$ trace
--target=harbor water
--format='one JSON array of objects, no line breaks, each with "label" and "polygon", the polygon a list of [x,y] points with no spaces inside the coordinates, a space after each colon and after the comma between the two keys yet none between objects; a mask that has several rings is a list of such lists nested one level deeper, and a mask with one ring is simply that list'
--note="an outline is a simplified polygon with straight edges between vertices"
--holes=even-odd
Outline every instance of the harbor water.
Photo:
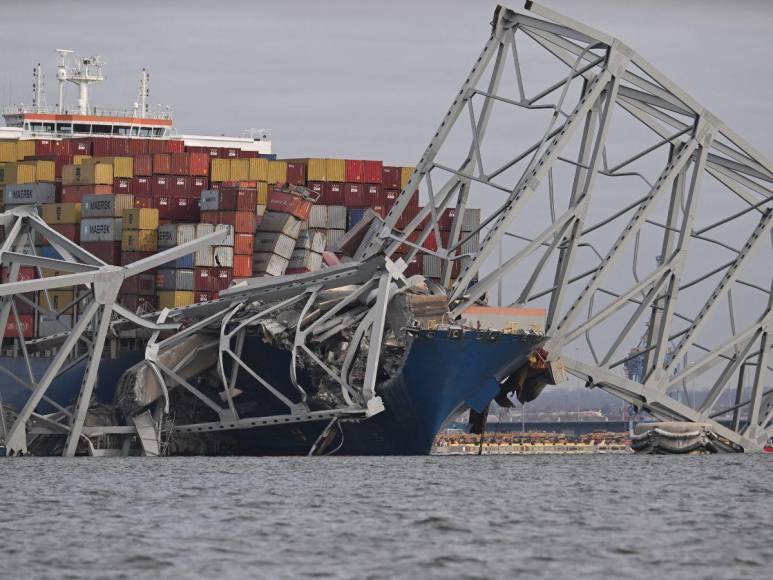
[{"label": "harbor water", "polygon": [[24,458],[0,460],[2,577],[7,579],[124,578],[480,578],[651,578],[654,569],[661,578],[763,578],[773,557],[771,455],[681,457],[589,455],[585,456],[489,456],[357,458],[193,458],[49,459]]}]

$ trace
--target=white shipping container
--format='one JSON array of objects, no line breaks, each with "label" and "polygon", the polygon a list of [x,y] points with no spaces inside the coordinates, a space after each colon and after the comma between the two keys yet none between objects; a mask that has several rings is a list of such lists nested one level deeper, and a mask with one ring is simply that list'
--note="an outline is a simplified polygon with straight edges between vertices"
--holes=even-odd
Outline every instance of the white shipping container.
[{"label": "white shipping container", "polygon": [[258,275],[283,276],[289,264],[289,260],[273,253],[255,253],[253,256],[253,274]]},{"label": "white shipping container", "polygon": [[313,271],[319,270],[322,266],[322,255],[319,253],[301,249],[303,250],[295,250],[293,253],[289,263],[289,268],[294,269],[299,269],[304,268]]},{"label": "white shipping container", "polygon": [[281,233],[265,232],[257,232],[255,236],[254,249],[254,253],[274,253],[283,257],[289,259],[295,247],[296,241],[292,238]]},{"label": "white shipping container", "polygon": [[347,208],[344,206],[327,206],[327,229],[336,229],[345,230],[347,225]]},{"label": "white shipping container", "polygon": [[298,238],[301,226],[301,220],[289,214],[277,212],[269,211],[264,216],[257,231],[268,232],[275,232],[282,233],[294,240]]},{"label": "white shipping container", "polygon": [[225,246],[229,246],[233,247],[234,243],[234,230],[233,226],[226,224],[217,224],[215,230],[226,230],[228,233],[225,239],[219,245]]},{"label": "white shipping container", "polygon": [[214,259],[216,267],[231,268],[233,267],[233,247],[229,246],[216,246],[214,249]]},{"label": "white shipping container", "polygon": [[197,250],[194,257],[194,262],[195,266],[208,267],[214,267],[214,252],[213,247],[209,246],[208,247]]},{"label": "white shipping container", "polygon": [[53,203],[55,202],[55,183],[29,183],[27,184],[8,184],[4,186],[3,199],[5,204],[10,205]]},{"label": "white shipping container", "polygon": [[309,224],[309,228],[327,228],[328,211],[327,210],[328,206],[320,205],[313,205],[311,208],[308,220]]},{"label": "white shipping container", "polygon": [[181,245],[185,243],[193,241],[196,237],[196,224],[177,224],[177,245]]},{"label": "white shipping container", "polygon": [[175,290],[188,291],[194,291],[194,270],[190,269],[179,269],[175,271]]},{"label": "white shipping container", "polygon": [[425,276],[433,278],[438,278],[441,276],[442,262],[439,257],[429,254],[425,254],[422,259],[422,269]]},{"label": "white shipping container", "polygon": [[123,232],[122,223],[122,218],[87,218],[81,220],[80,235],[81,241],[121,241]]},{"label": "white shipping container", "polygon": [[462,217],[462,231],[470,232],[476,229],[480,224],[481,214],[481,210],[478,208],[467,208],[464,213]]},{"label": "white shipping container", "polygon": [[[472,237],[461,245],[461,252],[464,254],[475,254],[479,249],[480,244],[479,239],[479,232],[476,232]],[[466,238],[470,233],[461,232],[460,239]]]},{"label": "white shipping container", "polygon": [[195,225],[195,237],[198,238],[202,237],[210,233],[213,233],[215,227],[213,224],[205,223],[199,223]]}]

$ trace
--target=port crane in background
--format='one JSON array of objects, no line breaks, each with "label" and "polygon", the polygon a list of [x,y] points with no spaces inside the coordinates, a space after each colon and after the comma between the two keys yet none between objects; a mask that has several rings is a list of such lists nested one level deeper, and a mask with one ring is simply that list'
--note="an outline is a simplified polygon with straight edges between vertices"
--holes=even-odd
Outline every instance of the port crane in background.
[{"label": "port crane in background", "polygon": [[[760,451],[773,432],[773,392],[770,387],[772,276],[773,165],[768,159],[623,42],[530,1],[521,13],[499,6],[495,11],[489,38],[427,147],[401,197],[386,217],[384,229],[362,254],[393,256],[400,244],[415,242],[408,257],[420,252],[443,260],[443,288],[450,294],[455,315],[503,281],[513,306],[546,305],[546,348],[552,357],[562,357],[568,371],[592,387],[601,388],[661,420],[709,423],[715,434],[743,451]],[[412,192],[422,186],[430,200],[401,233],[395,228]],[[465,209],[472,199],[493,208],[476,232],[461,234]],[[443,246],[436,217],[449,207],[456,211],[449,241]],[[705,396],[679,401],[672,395],[686,380],[705,387]],[[633,246],[639,242],[654,266],[641,272],[631,268]],[[642,380],[630,380],[623,369],[630,356],[645,356]],[[494,267],[484,268],[506,235],[510,252]],[[725,410],[716,407],[725,391],[735,391],[735,404]],[[477,235],[481,238],[479,252],[465,253],[465,242]],[[421,247],[429,236],[437,237],[437,252]],[[644,333],[646,342],[635,354],[629,354]],[[688,353],[691,364],[673,373]],[[730,428],[716,420],[733,415]],[[584,355],[568,357],[582,343]]]},{"label": "port crane in background", "polygon": [[[772,163],[623,42],[528,1],[524,13],[498,6],[494,13],[491,34],[418,163],[416,170],[383,223],[372,221],[351,261],[320,272],[252,281],[224,292],[221,300],[144,317],[124,311],[114,301],[123,278],[214,241],[203,239],[122,269],[98,263],[30,213],[3,214],[8,234],[0,253],[14,281],[22,264],[68,271],[66,276],[4,284],[2,322],[13,314],[10,295],[84,283],[91,301],[87,315],[60,349],[65,353],[80,342],[91,360],[74,414],[63,408],[56,419],[35,414],[35,404],[28,403],[9,429],[9,450],[26,451],[26,428],[69,433],[65,454],[73,455],[79,437],[97,433],[152,433],[153,418],[138,418],[134,426],[84,427],[83,418],[108,329],[115,327],[111,312],[154,333],[145,352],[165,394],[166,382],[180,384],[218,413],[218,422],[175,427],[176,432],[245,428],[256,419],[235,416],[232,402],[234,376],[225,375],[222,358],[232,359],[239,367],[245,327],[282,309],[301,308],[299,320],[319,303],[325,290],[354,285],[356,290],[310,327],[297,323],[292,355],[314,356],[309,343],[321,323],[327,333],[346,326],[357,328],[341,366],[316,361],[339,387],[347,405],[325,412],[332,430],[338,420],[378,414],[380,402],[374,391],[389,299],[412,282],[403,275],[405,263],[418,253],[441,263],[441,283],[429,283],[433,293],[448,296],[452,321],[499,284],[512,305],[547,307],[545,351],[589,387],[602,389],[662,420],[710,423],[714,434],[735,450],[760,451],[772,434],[773,396],[769,387],[773,187]],[[220,339],[212,344],[189,343],[192,348],[218,350],[223,401],[217,402],[197,390],[179,367],[165,368],[159,349],[179,347],[204,328],[219,329]],[[31,255],[25,249],[32,230],[54,239],[67,264]],[[321,420],[304,407],[287,401],[288,414],[266,418],[266,422]],[[64,353],[39,383],[30,382],[36,402],[44,399],[47,386],[66,363]],[[706,385],[706,396],[678,400],[670,394],[687,380]],[[412,194],[421,187],[429,202],[407,225],[402,220]],[[473,201],[483,207],[481,225],[472,233],[462,227],[466,207]],[[631,356],[646,356],[641,381],[625,377],[625,366]],[[633,244],[652,256],[650,269],[631,268]],[[355,384],[348,379],[354,358],[364,351],[364,376]],[[449,238],[441,236],[439,218],[448,209],[455,211]],[[729,409],[715,408],[722,394],[734,388],[736,404]],[[353,319],[339,312],[357,300],[367,306]],[[739,307],[730,325],[723,315],[731,293]],[[186,320],[184,331],[160,341],[159,332]],[[501,265],[491,266],[501,240],[507,238]],[[629,354],[643,333],[646,338],[639,351]],[[691,364],[674,373],[687,353]],[[716,419],[733,414],[730,428]],[[411,248],[407,256],[398,253],[400,246]],[[478,250],[467,243],[479,236]],[[264,389],[274,388],[260,377]]]}]

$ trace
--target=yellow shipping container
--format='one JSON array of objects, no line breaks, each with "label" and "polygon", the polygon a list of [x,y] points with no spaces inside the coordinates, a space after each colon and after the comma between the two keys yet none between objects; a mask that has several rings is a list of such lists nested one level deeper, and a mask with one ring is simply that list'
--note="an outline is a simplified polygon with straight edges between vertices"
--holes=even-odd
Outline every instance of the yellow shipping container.
[{"label": "yellow shipping container", "polygon": [[45,277],[49,277],[60,276],[72,273],[72,272],[59,271],[57,270],[46,268],[41,268],[42,276]]},{"label": "yellow shipping container", "polygon": [[121,249],[125,251],[144,252],[154,252],[158,250],[157,241],[157,230],[128,230],[124,229],[122,232],[122,240]]},{"label": "yellow shipping container", "polygon": [[267,205],[267,200],[268,186],[267,182],[263,181],[257,181],[257,205]]},{"label": "yellow shipping container", "polygon": [[45,222],[50,225],[55,224],[76,224],[80,222],[81,214],[81,203],[50,203],[42,205],[42,217]]},{"label": "yellow shipping container", "polygon": [[249,181],[261,181],[266,182],[268,179],[268,159],[264,158],[249,158]]},{"label": "yellow shipping container", "polygon": [[416,167],[401,167],[401,189],[404,189],[406,185],[410,179]]},{"label": "yellow shipping container", "polygon": [[82,165],[84,161],[91,159],[91,155],[79,155],[75,154],[77,155],[73,155],[73,165]]},{"label": "yellow shipping container", "polygon": [[83,160],[82,165],[97,163],[106,163],[113,166],[113,178],[133,178],[133,157],[117,156],[115,157],[94,157]]},{"label": "yellow shipping container", "polygon": [[277,183],[286,183],[287,179],[287,162],[281,161],[269,161],[268,166],[268,177],[267,182],[272,184]]},{"label": "yellow shipping container", "polygon": [[157,292],[159,299],[159,309],[168,308],[172,309],[192,305],[194,302],[194,293],[190,291],[159,291]]},{"label": "yellow shipping container", "polygon": [[325,174],[326,178],[325,181],[334,182],[345,182],[345,160],[341,159],[325,159]]},{"label": "yellow shipping container", "polygon": [[[67,311],[59,312],[64,307],[74,301],[74,291],[72,287],[63,289],[49,290],[46,292],[40,292],[40,304],[43,309],[52,311],[56,311],[61,314],[73,314],[73,307],[68,308]],[[48,299],[46,299],[46,294],[48,295]]]},{"label": "yellow shipping container", "polygon": [[124,230],[157,230],[159,225],[159,210],[154,208],[143,208],[139,209],[127,209],[122,212],[123,221],[122,225]]},{"label": "yellow shipping container", "polygon": [[233,181],[249,181],[249,159],[230,159],[230,179]]},{"label": "yellow shipping container", "polygon": [[11,163],[6,163],[0,170],[0,183],[7,184],[19,184],[32,183],[36,181],[36,167],[34,162],[26,162],[20,163],[15,162]]},{"label": "yellow shipping container", "polygon": [[230,171],[231,165],[229,159],[211,159],[210,176],[210,180],[213,182],[219,182],[232,180]]},{"label": "yellow shipping container", "polygon": [[85,164],[80,167],[78,183],[83,184],[108,184],[112,185],[113,181],[113,167],[111,164],[103,163],[94,163],[92,164]]},{"label": "yellow shipping container", "polygon": [[326,174],[326,160],[321,158],[309,158],[307,166],[307,179],[310,181],[327,181]]},{"label": "yellow shipping container", "polygon": [[18,159],[18,148],[17,141],[0,141],[0,162],[16,162]]},{"label": "yellow shipping container", "polygon": [[28,156],[35,156],[36,153],[35,142],[34,140],[19,140],[17,143],[17,155],[19,160],[21,160]]},{"label": "yellow shipping container", "polygon": [[39,160],[35,161],[24,162],[26,163],[33,163],[35,166],[36,181],[41,182],[52,182],[56,180],[55,169],[55,162],[47,160]]}]

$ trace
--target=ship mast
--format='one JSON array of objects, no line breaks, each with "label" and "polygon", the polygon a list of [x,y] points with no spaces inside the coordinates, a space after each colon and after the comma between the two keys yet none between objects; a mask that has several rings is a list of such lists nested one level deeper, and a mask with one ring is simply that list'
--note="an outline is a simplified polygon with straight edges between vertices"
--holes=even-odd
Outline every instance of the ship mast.
[{"label": "ship mast", "polygon": [[33,70],[33,102],[32,104],[34,112],[45,112],[46,106],[45,83],[45,78],[42,71],[42,66],[39,62]]},{"label": "ship mast", "polygon": [[82,115],[89,115],[89,104],[88,93],[89,85],[104,80],[101,56],[79,57],[77,64],[71,67],[67,67],[67,55],[74,51],[66,49],[57,49],[59,56],[59,62],[57,70],[57,77],[59,84],[59,102],[58,106],[59,114],[63,113],[63,102],[64,86],[67,81],[71,82],[79,87],[78,112]]}]

